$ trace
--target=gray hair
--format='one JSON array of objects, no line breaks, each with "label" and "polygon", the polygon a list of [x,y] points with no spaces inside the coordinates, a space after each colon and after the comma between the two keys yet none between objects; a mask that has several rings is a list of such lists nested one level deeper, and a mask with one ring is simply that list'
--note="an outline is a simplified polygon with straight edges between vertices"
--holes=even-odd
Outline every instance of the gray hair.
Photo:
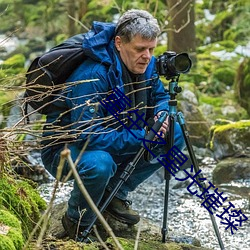
[{"label": "gray hair", "polygon": [[116,26],[116,36],[120,36],[126,43],[130,42],[135,35],[139,35],[143,38],[149,40],[151,40],[156,39],[160,32],[160,29],[157,20],[148,12],[144,10],[137,10],[133,9],[126,12],[120,17]]}]

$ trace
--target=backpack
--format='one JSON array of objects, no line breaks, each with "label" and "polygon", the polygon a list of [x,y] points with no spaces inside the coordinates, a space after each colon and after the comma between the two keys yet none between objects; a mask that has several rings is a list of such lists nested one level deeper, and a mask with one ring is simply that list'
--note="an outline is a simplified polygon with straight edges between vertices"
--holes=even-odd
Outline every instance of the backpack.
[{"label": "backpack", "polygon": [[56,97],[60,98],[58,93],[62,88],[65,84],[66,79],[70,76],[73,71],[81,64],[86,57],[82,43],[84,39],[85,34],[79,34],[72,37],[65,41],[61,44],[51,49],[47,52],[41,56],[37,57],[31,64],[28,69],[26,73],[26,87],[24,95],[25,105],[25,114],[27,115],[29,105],[35,110],[41,114],[47,114],[51,108],[51,106],[55,98]]}]

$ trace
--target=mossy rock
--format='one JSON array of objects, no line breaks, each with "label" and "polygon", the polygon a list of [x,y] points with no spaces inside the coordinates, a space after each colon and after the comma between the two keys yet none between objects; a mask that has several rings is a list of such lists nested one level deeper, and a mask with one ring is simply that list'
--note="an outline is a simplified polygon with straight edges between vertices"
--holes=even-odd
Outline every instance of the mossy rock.
[{"label": "mossy rock", "polygon": [[[209,248],[199,247],[182,243],[169,242],[163,243],[161,241],[142,239],[144,240],[139,240],[138,245],[138,250],[153,250],[151,249],[158,250],[204,250],[208,249]],[[134,249],[135,241],[134,239],[130,239],[118,238],[118,239],[124,250],[132,250]],[[113,240],[114,239],[109,238],[106,242],[111,244],[114,245]]]},{"label": "mossy rock", "polygon": [[[177,237],[167,237],[167,243],[162,243],[161,229],[145,218],[141,218],[141,222],[133,226],[129,226],[118,221],[105,213],[105,218],[114,233],[125,250],[134,250],[135,240],[140,227],[140,233],[139,240],[138,249],[145,250],[150,249],[157,250],[203,250],[207,250],[208,248],[201,247],[200,241],[193,237],[188,237],[183,236]],[[67,237],[63,239],[57,239],[57,235],[61,235],[64,230],[61,222],[61,218],[65,212],[67,208],[67,202],[62,202],[64,203],[54,205],[51,214],[51,220],[47,231],[46,238],[44,238],[42,245],[43,245],[50,249],[49,247],[50,245],[54,247],[54,249],[66,250],[71,249],[82,249],[91,250],[104,249],[100,242],[96,242],[89,244],[81,243],[70,240]],[[102,238],[108,246],[110,250],[116,250],[113,240],[107,234],[103,227],[99,225],[97,229]]]},{"label": "mossy rock", "polygon": [[26,239],[31,231],[32,231],[35,225],[39,219],[41,215],[41,211],[45,210],[46,206],[46,202],[41,198],[37,191],[28,181],[24,180],[18,180],[4,174],[2,174],[0,180],[0,207],[3,207],[9,211],[14,215],[21,221],[21,224],[24,238]]},{"label": "mossy rock", "polygon": [[211,137],[209,147],[214,153],[214,157],[217,159],[222,159],[227,157],[240,155],[247,154],[246,149],[250,147],[250,120],[243,120],[236,122],[230,122],[229,124],[221,125],[215,125],[211,127],[210,134]]},{"label": "mossy rock", "polygon": [[[72,240],[64,241],[66,240],[59,240],[48,238],[43,241],[42,245],[43,249],[49,249],[72,250],[82,250],[80,249],[89,250],[100,250],[104,249],[100,242],[94,242],[90,244],[75,242]],[[160,241],[143,239],[139,239],[138,246],[137,250],[211,250],[208,248],[195,246],[182,243],[178,243],[172,242],[163,243]],[[118,236],[118,240],[124,250],[134,250],[135,240],[133,239],[127,239],[119,237]],[[118,249],[115,245],[113,240],[109,237],[105,243],[110,250],[116,250]],[[36,247],[34,243],[30,244],[31,249],[42,249]]]},{"label": "mossy rock", "polygon": [[0,249],[9,250],[17,250],[21,249],[24,243],[24,238],[23,240],[21,224],[17,217],[12,214],[8,211],[3,209],[0,209]]}]

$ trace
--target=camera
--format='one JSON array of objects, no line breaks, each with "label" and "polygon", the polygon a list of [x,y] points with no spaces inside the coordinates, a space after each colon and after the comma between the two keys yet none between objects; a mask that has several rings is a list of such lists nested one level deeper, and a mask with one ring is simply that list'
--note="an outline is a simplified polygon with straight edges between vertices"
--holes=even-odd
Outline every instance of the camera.
[{"label": "camera", "polygon": [[170,51],[166,52],[165,52],[157,58],[156,62],[156,66],[157,72],[160,75],[165,76],[168,80],[178,76],[182,73],[187,73],[190,69],[192,65],[192,61],[187,53],[184,53],[176,54],[176,52]]}]

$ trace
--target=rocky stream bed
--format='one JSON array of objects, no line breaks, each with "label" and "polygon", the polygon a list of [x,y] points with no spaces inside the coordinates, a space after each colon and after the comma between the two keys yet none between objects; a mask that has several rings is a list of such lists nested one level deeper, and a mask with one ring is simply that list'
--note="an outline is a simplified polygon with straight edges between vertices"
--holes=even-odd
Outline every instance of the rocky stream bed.
[{"label": "rocky stream bed", "polygon": [[[187,181],[183,182],[178,181],[173,178],[170,181],[170,187],[168,209],[168,226],[169,232],[168,237],[175,241],[191,243],[190,241],[194,238],[199,240],[202,246],[216,250],[220,249],[210,218],[208,211],[201,205],[201,200],[188,192],[187,187],[189,184]],[[149,220],[161,230],[164,206],[165,182],[163,172],[159,171],[153,176],[148,179],[145,183],[141,184],[135,192],[131,193],[129,197],[133,202],[133,208],[139,211],[141,216]],[[233,182],[229,184],[222,184],[217,187],[220,192],[224,192],[224,196],[228,198],[237,208],[241,208],[249,219],[250,215],[250,203],[249,199],[250,187],[250,180]],[[243,223],[233,235],[230,230],[225,230],[225,225],[220,224],[221,220],[215,216],[216,221],[226,250],[250,250],[250,225],[249,220]],[[200,168],[207,179],[211,181],[211,173],[216,164],[212,157],[205,157],[199,160],[200,164]],[[56,201],[54,202],[58,204],[68,199],[72,186],[72,182],[64,184],[58,191]],[[46,201],[49,201],[54,183],[54,181],[40,185],[39,189],[42,196]],[[179,177],[185,173],[181,172],[178,175]]]}]

